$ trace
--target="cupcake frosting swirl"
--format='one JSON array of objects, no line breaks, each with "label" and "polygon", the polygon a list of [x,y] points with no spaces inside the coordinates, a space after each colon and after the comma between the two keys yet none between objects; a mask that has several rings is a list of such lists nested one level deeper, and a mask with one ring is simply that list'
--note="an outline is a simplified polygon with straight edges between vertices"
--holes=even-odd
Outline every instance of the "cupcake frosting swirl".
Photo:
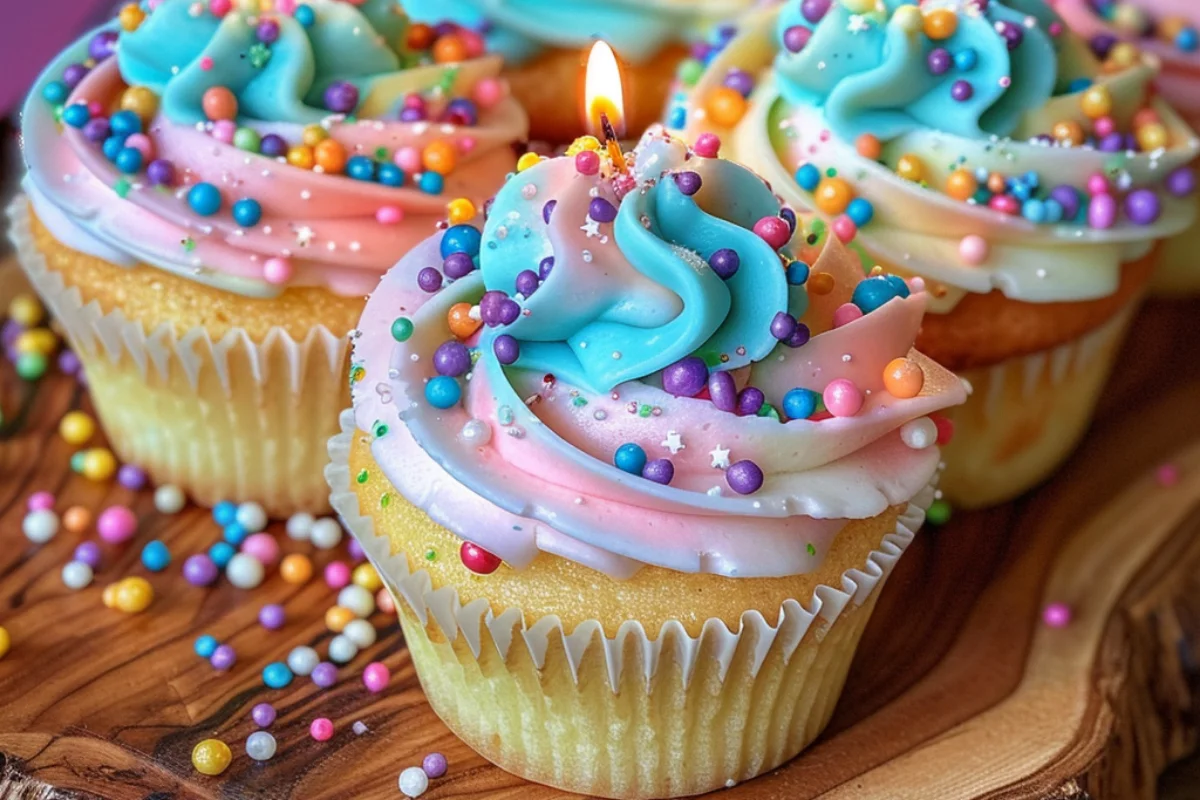
[{"label": "cupcake frosting swirl", "polygon": [[701,30],[705,23],[730,17],[750,4],[749,0],[612,0],[605,2],[590,0],[404,0],[404,4],[414,18],[433,24],[449,20],[485,31],[490,45],[510,63],[518,64],[535,56],[547,47],[583,48],[596,39],[604,39],[624,58],[637,62],[647,61],[669,44],[684,42]]},{"label": "cupcake frosting swirl", "polygon": [[[865,279],[836,242],[823,251],[795,250],[813,263],[794,262],[788,214],[756,175],[728,161],[691,155],[680,142],[651,131],[633,154],[630,173],[613,175],[606,161],[599,176],[568,156],[543,162],[512,177],[498,195],[477,239],[455,228],[423,245],[394,268],[370,299],[355,348],[354,389],[357,425],[373,436],[372,455],[396,488],[439,523],[520,568],[544,550],[623,578],[646,563],[683,571],[747,577],[803,573],[818,566],[845,520],[874,516],[921,493],[938,470],[937,428],[928,415],[966,398],[960,381],[911,350],[925,307],[925,292],[887,275]],[[463,241],[480,266],[428,295],[430,263],[458,258]],[[897,359],[918,379],[919,389],[894,394],[885,387],[885,368]],[[468,308],[478,330],[460,327]]]},{"label": "cupcake frosting swirl", "polygon": [[[320,0],[305,5],[240,3],[235,10],[223,1],[162,0],[148,12],[124,10],[119,20],[66,50],[43,75],[27,103],[23,120],[28,193],[40,218],[67,245],[123,265],[147,264],[224,289],[253,296],[273,296],[288,286],[320,286],[342,295],[366,294],[383,270],[428,235],[452,199],[482,203],[516,162],[512,146],[527,134],[527,118],[499,81],[500,58],[473,51],[464,62],[435,63],[428,51],[408,48],[409,23],[396,3],[378,0],[358,4]],[[87,67],[89,51],[103,57]]]},{"label": "cupcake frosting swirl", "polygon": [[[1158,240],[1184,230],[1195,216],[1194,179],[1187,165],[1198,151],[1194,133],[1149,89],[1155,66],[1142,58],[1122,67],[1104,68],[1041,0],[949,0],[913,5],[890,0],[793,0],[748,16],[693,86],[685,86],[672,122],[693,137],[709,129],[726,135],[733,156],[753,167],[792,203],[819,216],[834,234],[860,251],[867,268],[878,260],[937,281],[933,311],[948,311],[965,293],[1001,290],[1011,298],[1032,302],[1092,300],[1115,292],[1122,264],[1141,256]],[[726,98],[734,85],[745,98]]]}]

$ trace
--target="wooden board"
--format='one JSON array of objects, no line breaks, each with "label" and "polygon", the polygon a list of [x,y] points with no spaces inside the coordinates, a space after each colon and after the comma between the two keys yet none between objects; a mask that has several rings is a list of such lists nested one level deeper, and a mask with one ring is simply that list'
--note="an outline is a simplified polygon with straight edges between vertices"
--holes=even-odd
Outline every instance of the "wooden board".
[{"label": "wooden board", "polygon": [[[1200,363],[1200,303],[1154,303],[1140,316],[1088,440],[1055,481],[1021,500],[987,512],[957,515],[945,528],[925,530],[901,562],[881,598],[830,729],[808,752],[780,770],[718,795],[724,800],[826,798],[1152,798],[1158,772],[1196,747],[1200,715]],[[393,617],[376,616],[381,640],[342,671],[338,685],[322,691],[305,678],[278,692],[262,686],[260,669],[300,643],[322,648],[330,637],[321,620],[334,595],[319,580],[297,589],[275,576],[255,591],[189,587],[177,573],[185,555],[206,548],[219,536],[206,511],[192,508],[172,518],[155,514],[149,493],[90,483],[68,471],[69,447],[53,431],[67,409],[89,407],[85,393],[60,375],[26,387],[0,364],[0,623],[13,633],[13,650],[0,663],[0,798],[76,796],[115,798],[396,798],[398,773],[433,750],[447,754],[451,767],[425,796],[433,799],[548,800],[566,794],[526,783],[491,766],[455,739],[426,706]],[[42,549],[30,546],[19,532],[26,498],[38,488],[56,492],[60,509],[79,503],[96,511],[113,502],[132,502],[143,520],[137,541],[109,549],[94,586],[78,593],[63,588],[58,572],[79,539],[64,532]],[[140,545],[152,537],[168,542],[177,560],[168,573],[149,577],[159,594],[150,612],[131,617],[101,606],[101,586],[125,574],[146,574],[138,562]],[[271,763],[255,764],[243,754],[251,706],[266,700],[276,705],[279,753]],[[236,754],[232,767],[219,779],[202,777],[189,767],[194,742],[212,735],[228,741]],[[237,648],[238,665],[224,676],[192,653],[193,640],[207,632]],[[394,674],[389,692],[373,696],[361,685],[361,668],[382,659]],[[1052,600],[1074,607],[1074,622],[1063,630],[1042,626],[1039,609]],[[278,632],[262,631],[255,614],[267,602],[285,603],[290,622]],[[334,719],[338,733],[326,744],[309,739],[307,725],[317,715]],[[1181,481],[1168,489],[1154,482],[1154,468],[1166,460],[1179,464]],[[360,737],[350,730],[357,720],[371,729]],[[282,537],[286,550],[309,550]]]}]

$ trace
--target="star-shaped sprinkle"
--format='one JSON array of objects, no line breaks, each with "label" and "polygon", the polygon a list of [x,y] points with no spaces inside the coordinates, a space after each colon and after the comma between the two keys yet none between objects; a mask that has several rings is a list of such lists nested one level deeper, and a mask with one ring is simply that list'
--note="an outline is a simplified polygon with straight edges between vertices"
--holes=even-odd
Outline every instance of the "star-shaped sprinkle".
[{"label": "star-shaped sprinkle", "polygon": [[730,466],[730,462],[729,458],[730,450],[718,444],[709,454],[711,458],[711,467],[718,469],[726,469]]},{"label": "star-shaped sprinkle", "polygon": [[686,448],[681,439],[681,435],[676,431],[670,430],[667,434],[665,439],[659,444],[668,449],[672,455],[678,454],[681,450]]},{"label": "star-shaped sprinkle", "polygon": [[314,236],[314,231],[308,226],[302,226],[296,229],[296,241],[299,246],[306,247],[310,244]]},{"label": "star-shaped sprinkle", "polygon": [[870,27],[870,23],[864,15],[858,14],[854,14],[850,16],[847,27],[850,32],[856,34],[865,31]]},{"label": "star-shaped sprinkle", "polygon": [[599,223],[595,219],[588,218],[585,224],[579,228],[587,234],[587,238],[591,238],[600,236]]}]

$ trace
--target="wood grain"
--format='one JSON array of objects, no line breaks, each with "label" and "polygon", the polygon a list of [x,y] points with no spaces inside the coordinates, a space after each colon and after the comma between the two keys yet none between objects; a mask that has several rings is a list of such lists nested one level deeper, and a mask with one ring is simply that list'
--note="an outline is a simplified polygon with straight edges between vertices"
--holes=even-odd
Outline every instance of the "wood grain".
[{"label": "wood grain", "polygon": [[[729,800],[813,798],[1152,798],[1156,777],[1166,764],[1196,749],[1200,710],[1200,367],[1189,346],[1200,335],[1200,303],[1154,303],[1140,316],[1085,446],[1053,482],[1023,499],[990,511],[957,515],[947,526],[923,533],[900,563],[880,601],[830,729],[813,747],[787,767],[718,795]],[[264,688],[260,669],[300,643],[322,648],[330,637],[321,620],[334,595],[319,579],[297,589],[275,576],[255,591],[192,588],[177,575],[183,558],[214,543],[220,534],[205,511],[193,508],[170,518],[155,513],[150,494],[88,483],[68,469],[70,449],[54,432],[57,421],[70,408],[89,408],[86,393],[61,375],[28,387],[0,364],[0,622],[14,635],[13,651],[0,662],[0,798],[395,798],[398,772],[432,750],[446,753],[452,767],[425,796],[434,799],[545,800],[568,797],[555,789],[530,785],[489,765],[453,737],[426,706],[393,617],[376,615],[381,640],[342,671],[338,685],[323,691],[301,677],[284,691]],[[96,511],[114,502],[131,502],[142,522],[136,542],[106,551],[95,585],[79,593],[64,589],[58,573],[79,538],[64,532],[44,548],[31,547],[19,531],[26,497],[39,488]],[[153,537],[165,541],[176,557],[166,574],[149,576],[158,596],[149,612],[132,617],[104,608],[98,599],[103,585],[126,574],[141,574],[140,545]],[[254,764],[243,753],[251,706],[266,700],[276,705],[279,754],[268,764]],[[190,769],[190,748],[209,735],[227,740],[236,755],[231,769],[217,780]],[[227,674],[216,673],[192,652],[192,641],[203,632],[235,646],[239,663]],[[388,693],[373,696],[361,685],[361,668],[374,659],[388,664],[394,676]],[[1040,625],[1040,608],[1051,599],[1075,608],[1073,625],[1058,631]],[[285,604],[290,620],[280,632],[262,631],[256,611],[269,601]],[[1180,463],[1182,480],[1171,489],[1156,485],[1151,470],[1166,459]],[[326,744],[309,739],[306,726],[317,715],[333,718],[339,732]],[[286,550],[325,556],[281,537]],[[360,737],[350,730],[357,720],[371,729]]]}]

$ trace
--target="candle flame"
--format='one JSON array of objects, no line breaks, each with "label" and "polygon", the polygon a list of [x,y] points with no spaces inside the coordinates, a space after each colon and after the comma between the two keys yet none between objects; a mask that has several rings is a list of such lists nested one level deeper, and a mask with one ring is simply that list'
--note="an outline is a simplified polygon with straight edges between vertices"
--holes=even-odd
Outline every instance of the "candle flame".
[{"label": "candle flame", "polygon": [[587,121],[593,133],[599,137],[602,133],[601,124],[601,114],[605,115],[619,137],[624,131],[624,104],[621,74],[616,55],[610,46],[600,39],[593,46],[588,57],[585,81],[585,105]]}]

